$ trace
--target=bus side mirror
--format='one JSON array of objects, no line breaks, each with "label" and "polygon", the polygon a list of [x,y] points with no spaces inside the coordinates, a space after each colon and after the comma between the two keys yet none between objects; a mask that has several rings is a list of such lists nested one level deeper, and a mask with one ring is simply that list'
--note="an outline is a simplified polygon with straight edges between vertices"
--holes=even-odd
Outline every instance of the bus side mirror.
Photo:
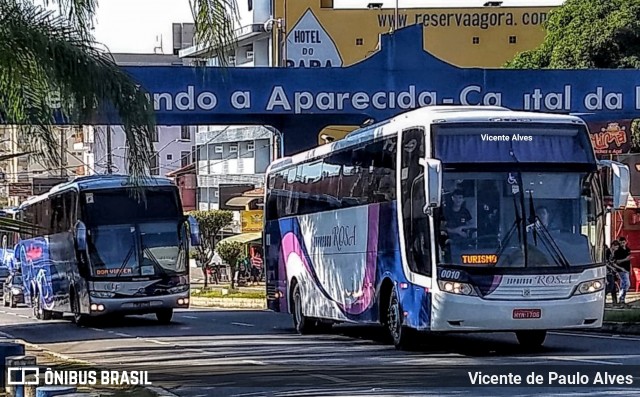
[{"label": "bus side mirror", "polygon": [[78,250],[82,251],[86,251],[87,249],[87,230],[85,225],[82,221],[78,221],[76,224],[75,229],[75,237]]},{"label": "bus side mirror", "polygon": [[427,208],[436,208],[441,206],[441,194],[443,181],[442,174],[442,164],[440,160],[434,159],[425,159],[421,158],[419,161],[424,168],[425,181],[424,185]]},{"label": "bus side mirror", "polygon": [[192,246],[199,246],[200,244],[200,238],[199,225],[197,221],[193,216],[189,215],[187,221],[188,219],[189,226],[191,245]]},{"label": "bus side mirror", "polygon": [[615,161],[607,160],[601,160],[599,163],[600,165],[611,169],[611,180],[613,204],[613,210],[625,209],[626,207],[630,192],[630,171],[627,165]]}]

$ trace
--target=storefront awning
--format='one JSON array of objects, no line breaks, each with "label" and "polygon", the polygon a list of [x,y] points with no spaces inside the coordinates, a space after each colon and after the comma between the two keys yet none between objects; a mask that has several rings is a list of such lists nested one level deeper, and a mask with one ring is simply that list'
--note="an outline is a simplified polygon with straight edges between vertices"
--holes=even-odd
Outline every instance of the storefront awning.
[{"label": "storefront awning", "polygon": [[219,243],[226,242],[238,242],[242,244],[243,244],[259,240],[263,239],[262,238],[262,233],[260,232],[254,232],[252,233],[246,233],[240,234],[226,238],[220,241]]}]

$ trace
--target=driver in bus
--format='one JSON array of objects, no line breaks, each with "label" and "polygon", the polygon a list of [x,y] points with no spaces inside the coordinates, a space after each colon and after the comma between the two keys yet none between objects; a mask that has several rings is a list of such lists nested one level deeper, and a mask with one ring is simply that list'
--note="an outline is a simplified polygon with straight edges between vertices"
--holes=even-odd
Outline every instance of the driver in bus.
[{"label": "driver in bus", "polygon": [[450,238],[457,239],[463,238],[465,239],[469,237],[468,230],[473,228],[471,225],[472,216],[466,206],[462,190],[457,189],[452,192],[452,205],[445,207],[444,216],[446,223],[446,229]]}]

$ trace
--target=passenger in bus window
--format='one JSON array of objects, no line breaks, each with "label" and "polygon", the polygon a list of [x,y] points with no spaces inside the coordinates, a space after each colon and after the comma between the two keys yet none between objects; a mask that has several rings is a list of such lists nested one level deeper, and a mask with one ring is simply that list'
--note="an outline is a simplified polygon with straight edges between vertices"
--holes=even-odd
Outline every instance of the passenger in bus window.
[{"label": "passenger in bus window", "polygon": [[466,206],[462,190],[456,189],[452,194],[452,205],[446,208],[444,216],[446,223],[449,237],[454,238],[469,238],[468,230],[472,228],[471,223],[472,217]]}]

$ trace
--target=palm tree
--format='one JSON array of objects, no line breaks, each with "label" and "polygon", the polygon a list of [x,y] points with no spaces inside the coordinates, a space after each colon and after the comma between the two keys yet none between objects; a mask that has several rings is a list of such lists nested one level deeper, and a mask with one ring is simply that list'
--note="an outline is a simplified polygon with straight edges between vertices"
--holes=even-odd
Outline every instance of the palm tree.
[{"label": "palm tree", "polygon": [[[31,152],[53,168],[58,166],[62,160],[51,125],[56,120],[63,120],[68,124],[89,124],[100,110],[111,109],[117,113],[124,128],[129,150],[128,170],[134,182],[147,176],[153,149],[151,133],[155,128],[153,104],[147,92],[118,67],[112,57],[96,43],[92,33],[93,22],[97,7],[97,0],[0,0],[0,124],[16,125],[24,142],[23,152]],[[233,27],[237,17],[236,0],[189,0],[196,26],[196,40],[224,62],[223,50],[234,44],[235,38]],[[56,100],[60,106],[53,106]]]}]

